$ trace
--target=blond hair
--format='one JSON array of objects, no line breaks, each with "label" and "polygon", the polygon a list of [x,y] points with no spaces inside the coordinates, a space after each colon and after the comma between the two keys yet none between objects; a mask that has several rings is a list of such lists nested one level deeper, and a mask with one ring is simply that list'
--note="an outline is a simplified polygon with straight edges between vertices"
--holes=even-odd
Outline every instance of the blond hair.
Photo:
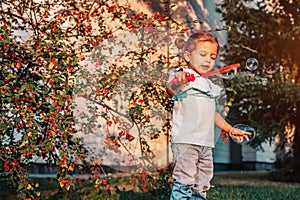
[{"label": "blond hair", "polygon": [[184,50],[184,51],[191,52],[196,49],[198,43],[201,42],[208,42],[215,43],[217,46],[217,53],[219,50],[220,46],[218,41],[216,37],[212,34],[208,32],[202,31],[198,31],[190,36],[185,45]]}]

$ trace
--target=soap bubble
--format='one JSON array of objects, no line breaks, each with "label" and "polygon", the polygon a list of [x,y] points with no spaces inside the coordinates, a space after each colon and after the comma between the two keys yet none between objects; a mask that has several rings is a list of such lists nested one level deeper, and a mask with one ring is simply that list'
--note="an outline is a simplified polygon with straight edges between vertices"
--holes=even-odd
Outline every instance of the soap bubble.
[{"label": "soap bubble", "polygon": [[[248,144],[252,141],[253,141],[256,135],[256,133],[255,129],[246,124],[236,124],[232,129],[229,134],[233,141],[238,144]],[[246,137],[238,136],[233,135],[233,130],[235,129],[239,129],[246,132],[251,133],[251,134]]]},{"label": "soap bubble", "polygon": [[258,62],[256,58],[249,58],[246,62],[246,68],[251,71],[252,71],[256,70],[258,66]]}]

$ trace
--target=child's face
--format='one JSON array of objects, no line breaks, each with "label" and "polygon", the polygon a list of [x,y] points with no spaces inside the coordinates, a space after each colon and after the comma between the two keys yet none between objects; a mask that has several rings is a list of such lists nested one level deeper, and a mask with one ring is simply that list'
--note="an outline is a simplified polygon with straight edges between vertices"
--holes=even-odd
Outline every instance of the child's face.
[{"label": "child's face", "polygon": [[204,42],[199,42],[195,50],[187,54],[190,64],[189,68],[193,69],[195,71],[199,74],[204,74],[212,70],[214,66],[217,57],[217,53],[218,49],[217,44],[210,42],[206,41]]}]

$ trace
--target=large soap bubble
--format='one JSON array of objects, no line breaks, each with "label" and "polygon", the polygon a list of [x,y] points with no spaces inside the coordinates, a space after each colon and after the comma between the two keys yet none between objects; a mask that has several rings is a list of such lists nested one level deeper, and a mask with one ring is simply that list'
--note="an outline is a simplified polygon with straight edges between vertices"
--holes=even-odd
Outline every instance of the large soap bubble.
[{"label": "large soap bubble", "polygon": [[249,58],[248,60],[247,58],[246,64],[246,68],[251,71],[252,71],[256,70],[258,66],[258,62],[256,58]]}]

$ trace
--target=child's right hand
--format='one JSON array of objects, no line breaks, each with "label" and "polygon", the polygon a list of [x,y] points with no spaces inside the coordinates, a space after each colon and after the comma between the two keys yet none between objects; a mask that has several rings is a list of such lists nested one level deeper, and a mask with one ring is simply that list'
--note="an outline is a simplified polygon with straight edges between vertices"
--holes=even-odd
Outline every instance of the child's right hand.
[{"label": "child's right hand", "polygon": [[174,96],[180,89],[182,85],[182,84],[186,83],[190,81],[194,81],[195,79],[194,75],[187,72],[181,71],[179,71],[174,74],[174,79],[167,84],[167,90],[169,95]]},{"label": "child's right hand", "polygon": [[182,71],[179,71],[175,73],[174,78],[172,81],[172,83],[176,85],[185,83],[191,81],[186,77],[190,77],[190,73]]}]

